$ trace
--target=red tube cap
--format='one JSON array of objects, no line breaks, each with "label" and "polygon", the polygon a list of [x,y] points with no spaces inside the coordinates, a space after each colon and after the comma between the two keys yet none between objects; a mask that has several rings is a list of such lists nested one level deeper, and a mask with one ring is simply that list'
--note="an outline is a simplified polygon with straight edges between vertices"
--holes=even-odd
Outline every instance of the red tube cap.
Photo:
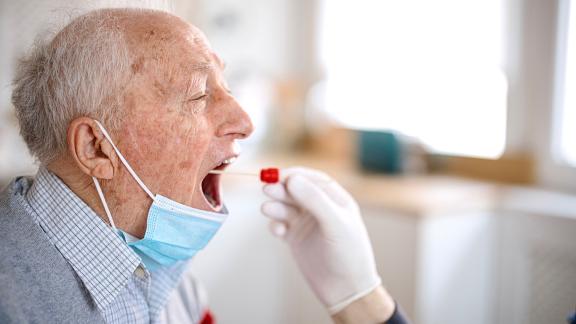
[{"label": "red tube cap", "polygon": [[279,182],[279,169],[277,168],[265,168],[261,170],[260,175],[260,180],[265,183],[270,183],[270,184]]}]

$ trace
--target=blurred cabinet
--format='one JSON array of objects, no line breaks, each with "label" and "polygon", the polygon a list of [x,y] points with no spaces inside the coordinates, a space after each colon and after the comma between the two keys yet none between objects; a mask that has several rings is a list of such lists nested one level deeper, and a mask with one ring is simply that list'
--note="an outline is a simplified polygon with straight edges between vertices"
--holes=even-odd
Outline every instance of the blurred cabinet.
[{"label": "blurred cabinet", "polygon": [[379,271],[388,290],[403,306],[415,323],[564,323],[568,314],[576,309],[576,196],[528,188],[507,188],[494,186],[490,204],[485,204],[483,208],[463,209],[438,208],[409,210],[397,209],[393,212],[381,207],[364,207],[364,215],[373,244]]},{"label": "blurred cabinet", "polygon": [[493,253],[493,240],[494,226],[492,214],[483,211],[454,213],[411,215],[387,212],[381,209],[368,208],[364,210],[364,215],[373,244],[379,272],[386,287],[402,306],[415,323],[489,323],[494,292]]},{"label": "blurred cabinet", "polygon": [[[499,247],[498,251],[499,295],[495,301],[497,308],[496,323],[525,323],[529,324],[546,323],[565,323],[568,314],[576,309],[576,218],[570,217],[561,217],[543,214],[528,214],[519,212],[509,211],[499,219],[500,229],[498,236]],[[572,209],[571,213],[576,215],[576,209]]]}]

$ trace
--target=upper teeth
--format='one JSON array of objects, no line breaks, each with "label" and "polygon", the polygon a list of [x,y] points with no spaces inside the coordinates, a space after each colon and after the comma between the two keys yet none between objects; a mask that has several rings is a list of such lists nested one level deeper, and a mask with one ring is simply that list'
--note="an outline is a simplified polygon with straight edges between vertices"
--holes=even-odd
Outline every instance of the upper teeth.
[{"label": "upper teeth", "polygon": [[227,159],[223,161],[223,164],[229,164],[233,163],[236,159],[236,157],[232,157],[232,158]]}]

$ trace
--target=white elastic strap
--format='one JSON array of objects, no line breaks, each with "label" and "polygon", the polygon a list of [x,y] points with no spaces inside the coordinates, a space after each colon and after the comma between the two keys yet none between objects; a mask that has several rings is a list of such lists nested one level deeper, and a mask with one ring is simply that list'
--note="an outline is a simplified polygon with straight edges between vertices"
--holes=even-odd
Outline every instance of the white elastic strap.
[{"label": "white elastic strap", "polygon": [[330,315],[333,315],[339,312],[345,308],[350,304],[358,299],[359,299],[367,295],[382,284],[381,278],[379,276],[377,282],[368,288],[355,294],[336,304],[327,308]]},{"label": "white elastic strap", "polygon": [[98,181],[95,177],[92,177],[93,180],[97,191],[101,201],[106,213],[111,226],[115,230],[117,229],[114,222],[110,211]]},{"label": "white elastic strap", "polygon": [[105,129],[100,123],[99,121],[95,120],[94,120],[101,130],[106,139],[108,140],[124,165],[132,176],[140,186],[149,196],[152,200],[156,200],[153,194],[152,193],[143,182],[137,175],[120,152],[118,148],[115,145],[111,138],[111,137]]}]

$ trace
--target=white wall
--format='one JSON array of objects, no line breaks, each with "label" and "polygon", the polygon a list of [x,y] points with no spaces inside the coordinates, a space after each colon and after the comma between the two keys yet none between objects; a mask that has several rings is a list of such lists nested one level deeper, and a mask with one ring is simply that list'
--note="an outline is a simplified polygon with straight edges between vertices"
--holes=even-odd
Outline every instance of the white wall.
[{"label": "white wall", "polygon": [[554,132],[557,127],[554,119],[558,113],[556,105],[557,68],[562,68],[559,64],[558,42],[559,14],[570,0],[506,0],[507,30],[505,43],[507,54],[504,66],[509,78],[507,154],[528,154],[536,159],[538,184],[545,187],[566,190],[576,193],[576,169],[560,165],[552,156]]}]

